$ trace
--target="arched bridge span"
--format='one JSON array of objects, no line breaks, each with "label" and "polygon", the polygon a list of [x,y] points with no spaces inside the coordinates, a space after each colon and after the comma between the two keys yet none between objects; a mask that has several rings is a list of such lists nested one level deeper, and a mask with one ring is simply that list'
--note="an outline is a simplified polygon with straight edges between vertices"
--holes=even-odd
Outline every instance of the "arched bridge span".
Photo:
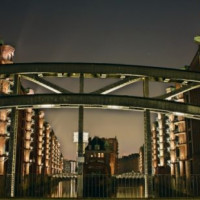
[{"label": "arched bridge span", "polygon": [[111,64],[90,63],[16,63],[18,64],[6,65],[2,65],[0,68],[0,75],[19,74],[42,74],[48,76],[57,76],[58,72],[63,76],[71,77],[76,76],[77,72],[79,75],[80,73],[88,75],[88,77],[103,77],[100,75],[105,74],[105,79],[108,76],[115,77],[113,76],[119,77],[122,75],[126,76],[131,76],[148,77],[152,80],[168,82],[169,81],[183,81],[200,82],[200,73],[177,69],[164,68],[158,67],[147,66],[133,65]]},{"label": "arched bridge span", "polygon": [[[9,183],[7,187],[9,195],[14,197],[15,175],[15,167],[17,139],[17,125],[18,113],[17,109],[22,109],[28,107],[38,108],[59,107],[67,107],[71,106],[79,107],[79,146],[78,157],[83,158],[83,107],[90,107],[110,109],[113,108],[123,110],[123,109],[134,110],[144,110],[144,157],[145,175],[151,174],[151,142],[150,119],[150,111],[156,112],[171,113],[175,115],[183,115],[190,118],[200,119],[200,107],[188,104],[169,101],[165,100],[184,92],[200,87],[200,73],[183,70],[155,67],[132,65],[109,64],[77,63],[17,63],[19,64],[5,65],[1,65],[0,70],[0,79],[12,75],[14,84],[13,95],[1,95],[0,109],[7,108],[13,108],[11,119],[12,123],[11,134],[9,142],[9,160],[8,165]],[[153,98],[149,98],[149,81],[172,82],[180,83],[184,86],[168,94]],[[42,78],[46,76],[65,77],[74,77],[80,79],[80,84],[79,93],[75,94],[48,81]],[[19,79],[20,77],[36,83],[58,94],[46,94],[24,95],[19,95]],[[84,91],[84,78],[116,78],[121,79],[117,82],[106,86],[98,90],[85,94]],[[126,96],[108,95],[109,93],[138,81],[143,81],[143,97]],[[145,190],[146,195],[150,191],[151,181],[145,178]],[[81,172],[82,160],[84,159],[79,159],[80,172]]]},{"label": "arched bridge span", "polygon": [[177,114],[181,114],[185,116],[185,117],[194,118],[200,119],[200,107],[188,104],[156,99],[147,98],[139,97],[126,96],[116,95],[106,95],[84,94],[39,94],[35,95],[10,95],[1,97],[0,105],[0,109],[7,108],[11,108],[15,107],[21,109],[28,107],[39,108],[54,108],[75,107],[82,106],[92,108],[114,109],[123,110],[143,110],[147,109],[154,112],[170,113]]}]

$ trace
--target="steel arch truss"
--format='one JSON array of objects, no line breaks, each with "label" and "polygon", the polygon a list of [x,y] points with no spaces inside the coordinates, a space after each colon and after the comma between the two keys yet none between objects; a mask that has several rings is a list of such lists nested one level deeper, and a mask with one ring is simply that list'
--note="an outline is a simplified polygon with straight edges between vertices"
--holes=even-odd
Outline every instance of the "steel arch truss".
[{"label": "steel arch truss", "polygon": [[17,63],[19,64],[6,65],[2,65],[0,69],[0,75],[19,74],[38,74],[41,76],[47,76],[70,77],[77,77],[81,74],[85,74],[86,78],[92,77],[101,78],[106,78],[113,77],[122,78],[126,76],[147,77],[151,80],[165,82],[178,82],[176,81],[182,82],[186,81],[187,82],[196,82],[200,83],[200,72],[193,72],[184,70],[165,68],[146,66],[130,65],[110,64],[76,63]]},{"label": "steel arch truss", "polygon": [[[129,65],[107,64],[77,63],[17,63],[19,64],[6,65],[2,65],[0,69],[0,75],[2,79],[11,74],[17,74],[23,78],[33,82],[58,94],[38,95],[29,95],[25,96],[19,95],[14,96],[10,95],[1,97],[0,108],[7,108],[16,107],[19,109],[27,107],[39,108],[54,107],[70,107],[68,106],[77,107],[82,105],[85,107],[92,107],[109,109],[130,110],[143,110],[148,109],[154,112],[158,112],[180,114],[190,118],[200,118],[200,107],[183,103],[173,102],[167,101],[162,99],[168,99],[181,93],[200,87],[200,73],[182,70],[165,68],[143,66]],[[108,95],[109,93],[126,86],[145,79],[146,78],[151,81],[170,82],[176,82],[185,84],[183,87],[172,92],[155,98],[144,98],[140,97]],[[111,77],[120,79],[120,80],[97,90],[89,94],[73,94],[68,90],[60,87],[40,77],[48,76],[65,77],[72,77],[79,78],[83,74],[85,78],[107,78]]]},{"label": "steel arch truss", "polygon": [[[0,98],[0,109],[13,108],[12,132],[10,139],[10,155],[9,162],[8,183],[7,187],[8,193],[12,198],[14,196],[15,176],[15,170],[17,127],[17,117],[18,109],[23,109],[28,107],[39,108],[48,108],[79,107],[79,151],[78,155],[81,159],[83,155],[83,107],[126,110],[135,110],[144,111],[144,137],[145,143],[144,147],[145,179],[145,193],[146,197],[151,196],[151,182],[148,178],[148,175],[151,174],[151,144],[150,121],[150,111],[154,112],[171,113],[175,115],[182,115],[191,118],[200,119],[200,107],[184,103],[181,103],[165,100],[184,92],[200,87],[200,73],[175,69],[153,67],[130,65],[108,64],[79,63],[17,63],[19,64],[5,65],[0,65],[0,78],[4,79],[9,76],[13,76],[14,83],[18,83],[19,77],[31,81],[56,93],[56,94],[19,95],[18,84],[14,84],[13,95],[2,95]],[[148,98],[149,94],[149,81],[172,82],[182,83],[183,87],[177,90],[155,98]],[[62,88],[42,78],[47,76],[80,78],[80,89],[78,94],[71,93],[69,90]],[[116,82],[88,94],[83,94],[84,90],[84,78],[116,78],[121,79]],[[143,80],[143,93],[144,97],[140,97],[116,95],[107,95],[110,93],[121,88],[139,81]],[[79,163],[79,168],[81,169],[82,164]]]}]

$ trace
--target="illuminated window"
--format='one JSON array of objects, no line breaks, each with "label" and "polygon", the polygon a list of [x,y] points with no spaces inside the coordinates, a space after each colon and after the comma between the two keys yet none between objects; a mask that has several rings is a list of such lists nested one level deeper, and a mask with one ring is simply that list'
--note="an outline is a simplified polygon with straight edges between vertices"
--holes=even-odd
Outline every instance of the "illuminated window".
[{"label": "illuminated window", "polygon": [[98,158],[102,157],[101,156],[100,152],[99,154],[98,152]]},{"label": "illuminated window", "polygon": [[101,153],[101,157],[103,158],[104,157],[104,153]]},{"label": "illuminated window", "polygon": [[95,150],[100,150],[100,147],[97,143],[95,146]]}]

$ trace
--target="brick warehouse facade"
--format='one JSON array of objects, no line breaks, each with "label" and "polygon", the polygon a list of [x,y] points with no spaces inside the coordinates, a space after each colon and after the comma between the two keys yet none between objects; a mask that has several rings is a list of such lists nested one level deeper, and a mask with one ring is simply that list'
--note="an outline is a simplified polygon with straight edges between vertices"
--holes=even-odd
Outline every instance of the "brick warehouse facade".
[{"label": "brick warehouse facade", "polygon": [[[59,173],[61,173],[63,169],[63,158],[58,140],[49,123],[45,121],[45,115],[44,111],[40,110],[35,110],[31,108],[27,108],[23,110],[19,110],[18,119],[17,148],[16,171],[16,175],[21,177],[26,176],[32,174],[40,174],[49,175]],[[8,144],[10,133],[9,134],[11,121],[10,117],[11,109],[1,109],[0,112],[0,175],[5,175],[7,172],[7,166],[9,145]],[[1,43],[0,46],[0,64],[13,64],[12,58],[13,58],[15,49],[12,46]],[[0,91],[1,95],[12,94],[13,82],[13,76],[11,75],[7,77],[0,79]],[[26,89],[21,86],[20,87],[19,93],[29,95],[33,94],[33,91],[30,89]]]},{"label": "brick warehouse facade", "polygon": [[[174,114],[167,115],[158,113],[156,120],[152,125],[152,154],[153,158],[152,160],[153,174],[169,174],[177,176],[184,176],[189,177],[193,174],[200,174],[200,147],[199,149],[200,131],[199,120],[191,119],[187,119],[182,116],[178,113],[173,115]],[[200,89],[194,89],[194,90],[178,95],[170,99],[171,100],[179,102],[185,102],[196,105],[200,105]],[[186,70],[196,71],[200,71],[200,50],[199,48],[191,63],[189,67],[186,68]],[[185,85],[181,84],[175,84],[175,86],[172,86],[166,89],[167,94],[168,93]]]}]

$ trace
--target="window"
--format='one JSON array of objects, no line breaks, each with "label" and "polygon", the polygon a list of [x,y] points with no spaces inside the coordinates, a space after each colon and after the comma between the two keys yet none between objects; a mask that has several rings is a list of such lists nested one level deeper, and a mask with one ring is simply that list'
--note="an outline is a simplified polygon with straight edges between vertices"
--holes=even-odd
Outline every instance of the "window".
[{"label": "window", "polygon": [[97,143],[95,146],[95,150],[100,150],[100,147]]}]

